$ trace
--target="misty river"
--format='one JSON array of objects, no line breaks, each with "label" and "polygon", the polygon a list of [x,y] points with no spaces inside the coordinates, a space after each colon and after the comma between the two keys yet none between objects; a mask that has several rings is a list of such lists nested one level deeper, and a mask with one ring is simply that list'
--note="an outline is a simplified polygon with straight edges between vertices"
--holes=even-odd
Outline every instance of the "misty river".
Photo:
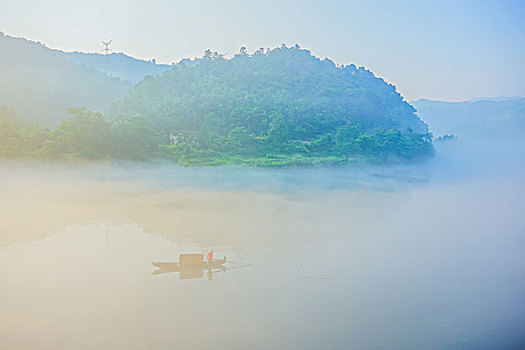
[{"label": "misty river", "polygon": [[[7,161],[0,163],[0,343],[4,349],[520,349],[525,343],[525,223],[523,150],[513,150],[511,161],[508,148],[455,144],[438,146],[435,159],[414,165],[345,167],[317,169],[187,168],[158,163],[132,164],[64,165]],[[188,278],[178,271],[154,274],[153,262],[176,262],[182,253],[204,253],[213,248],[216,258],[228,257],[224,269],[205,270]]]}]

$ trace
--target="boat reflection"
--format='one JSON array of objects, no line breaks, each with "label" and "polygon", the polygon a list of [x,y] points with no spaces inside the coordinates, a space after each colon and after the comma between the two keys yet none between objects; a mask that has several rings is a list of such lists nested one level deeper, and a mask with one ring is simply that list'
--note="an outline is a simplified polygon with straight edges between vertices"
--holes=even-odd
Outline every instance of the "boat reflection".
[{"label": "boat reflection", "polygon": [[225,265],[226,261],[226,257],[220,260],[216,259],[208,260],[207,261],[203,259],[203,254],[180,254],[178,262],[152,262],[153,266],[157,268],[151,275],[157,275],[174,272],[179,272],[180,279],[203,278],[206,270],[206,275],[209,280],[213,280],[213,274],[220,272],[224,273],[228,270],[241,267],[248,266],[248,265],[227,268]]}]

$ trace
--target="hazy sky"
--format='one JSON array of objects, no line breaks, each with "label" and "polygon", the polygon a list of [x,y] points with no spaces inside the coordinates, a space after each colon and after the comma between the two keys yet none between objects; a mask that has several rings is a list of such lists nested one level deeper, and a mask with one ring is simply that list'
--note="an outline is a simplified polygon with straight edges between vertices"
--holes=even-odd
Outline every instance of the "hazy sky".
[{"label": "hazy sky", "polygon": [[100,41],[112,39],[114,51],[121,51],[136,57],[171,63],[185,57],[201,56],[206,48],[229,54],[236,52],[241,45],[252,51],[260,47],[274,47],[284,43],[291,45],[298,43],[320,57],[329,57],[337,63],[363,65],[397,86],[399,91],[408,99],[427,98],[453,100],[469,99],[478,96],[525,95],[525,1],[460,1],[456,0],[424,1],[314,1],[267,0],[263,1],[177,0],[2,0],[0,7],[0,31],[13,36],[20,36],[44,43],[49,47],[72,51],[101,51]]}]

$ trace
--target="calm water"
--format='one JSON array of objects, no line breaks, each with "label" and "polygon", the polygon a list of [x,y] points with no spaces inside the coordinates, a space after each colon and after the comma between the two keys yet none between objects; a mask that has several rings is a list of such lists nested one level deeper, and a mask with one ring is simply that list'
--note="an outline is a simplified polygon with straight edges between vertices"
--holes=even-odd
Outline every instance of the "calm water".
[{"label": "calm water", "polygon": [[[0,349],[453,349],[522,349],[525,345],[525,220],[523,172],[514,166],[514,171],[476,171],[472,177],[472,166],[456,166],[446,171],[438,156],[435,161],[413,167],[274,171],[223,168],[198,170],[154,165],[144,168],[129,166],[100,166],[77,169],[12,163],[3,163],[0,236]],[[153,276],[153,261],[177,261],[180,253],[202,253],[214,248],[216,257],[228,256],[227,270],[183,280],[177,271]]]}]

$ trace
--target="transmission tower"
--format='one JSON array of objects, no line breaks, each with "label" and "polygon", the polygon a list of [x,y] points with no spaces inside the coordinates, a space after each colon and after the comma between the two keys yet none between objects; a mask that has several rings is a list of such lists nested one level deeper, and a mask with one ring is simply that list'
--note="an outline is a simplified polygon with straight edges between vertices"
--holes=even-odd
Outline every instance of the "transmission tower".
[{"label": "transmission tower", "polygon": [[110,47],[112,40],[108,41],[109,42],[102,41],[102,44],[104,45],[104,49],[103,47],[102,52],[104,52],[106,69],[106,72],[108,72],[108,55],[112,50]]},{"label": "transmission tower", "polygon": [[104,55],[108,55],[112,50],[110,47],[110,46],[112,42],[112,40],[108,41],[109,42],[102,41],[102,43],[104,46],[105,47],[101,50],[106,54]]}]

